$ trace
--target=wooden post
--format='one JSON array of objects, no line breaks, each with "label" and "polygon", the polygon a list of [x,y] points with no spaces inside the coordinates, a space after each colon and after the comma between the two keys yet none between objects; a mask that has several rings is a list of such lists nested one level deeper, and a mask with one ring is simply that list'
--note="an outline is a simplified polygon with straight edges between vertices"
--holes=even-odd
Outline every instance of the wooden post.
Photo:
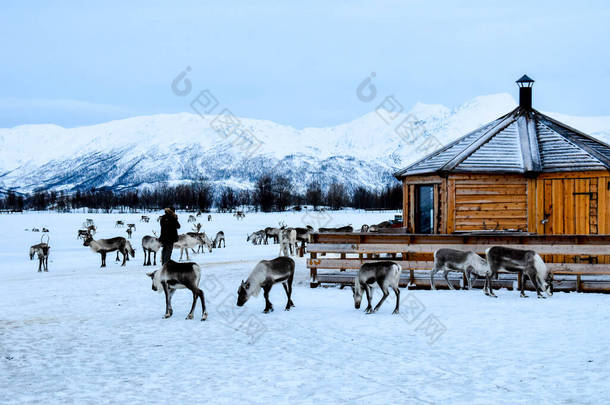
[{"label": "wooden post", "polygon": [[[313,267],[311,268],[310,269],[310,275],[311,279],[310,284],[310,288],[314,288],[318,287],[319,283],[317,281],[317,268]],[[313,252],[309,254],[311,259],[316,259],[317,257],[317,253]]]},{"label": "wooden post", "polygon": [[[345,253],[341,253],[340,256],[341,259],[346,259],[346,255]],[[342,268],[341,267],[340,272],[343,272],[347,269]]]}]

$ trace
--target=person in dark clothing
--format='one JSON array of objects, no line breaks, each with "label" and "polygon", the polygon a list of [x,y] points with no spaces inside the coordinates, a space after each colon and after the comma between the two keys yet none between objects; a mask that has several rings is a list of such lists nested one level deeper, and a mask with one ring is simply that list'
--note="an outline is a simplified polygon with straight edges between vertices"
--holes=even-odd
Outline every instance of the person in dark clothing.
[{"label": "person in dark clothing", "polygon": [[177,231],[180,227],[177,216],[172,208],[165,208],[165,213],[160,220],[161,231],[159,239],[161,243],[162,247],[161,261],[162,265],[169,261],[171,257],[173,249],[173,245],[178,239],[178,233]]}]

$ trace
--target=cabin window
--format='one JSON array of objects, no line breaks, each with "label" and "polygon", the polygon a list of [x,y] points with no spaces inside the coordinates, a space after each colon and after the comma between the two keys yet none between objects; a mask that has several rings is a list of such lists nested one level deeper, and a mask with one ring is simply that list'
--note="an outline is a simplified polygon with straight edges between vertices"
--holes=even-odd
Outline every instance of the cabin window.
[{"label": "cabin window", "polygon": [[415,233],[428,234],[434,233],[434,185],[417,185],[415,188]]}]

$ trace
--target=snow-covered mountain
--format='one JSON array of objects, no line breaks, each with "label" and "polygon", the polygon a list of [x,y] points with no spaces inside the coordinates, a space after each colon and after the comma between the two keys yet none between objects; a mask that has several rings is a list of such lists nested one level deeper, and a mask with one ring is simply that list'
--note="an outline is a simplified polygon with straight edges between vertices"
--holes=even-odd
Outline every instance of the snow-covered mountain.
[{"label": "snow-covered mountain", "polygon": [[[238,188],[249,188],[260,175],[266,172],[287,175],[301,191],[313,179],[325,186],[337,180],[352,188],[361,185],[378,188],[392,181],[392,173],[428,153],[431,149],[446,143],[508,112],[517,105],[508,93],[478,97],[454,109],[439,105],[416,104],[411,111],[393,114],[385,110],[374,111],[348,123],[330,127],[297,129],[269,121],[242,118],[239,128],[252,134],[261,145],[254,153],[248,154],[244,146],[233,142],[237,137],[216,130],[213,122],[216,116],[203,116],[188,113],[142,116],[85,127],[65,128],[54,125],[26,125],[0,130],[0,190],[13,189],[20,192],[30,192],[37,189],[71,190],[107,187],[117,190],[136,187],[145,187],[166,182],[171,184],[205,178],[219,186],[227,185]],[[610,141],[610,117],[574,117],[548,113],[564,122],[605,141]]]}]

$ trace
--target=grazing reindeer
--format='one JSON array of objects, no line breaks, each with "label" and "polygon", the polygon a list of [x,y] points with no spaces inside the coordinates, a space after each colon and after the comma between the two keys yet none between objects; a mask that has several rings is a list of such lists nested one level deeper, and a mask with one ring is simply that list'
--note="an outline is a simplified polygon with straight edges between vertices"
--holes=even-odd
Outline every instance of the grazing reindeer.
[{"label": "grazing reindeer", "polygon": [[265,235],[265,244],[268,244],[268,239],[272,237],[274,245],[279,243],[281,230],[280,228],[279,228],[268,227],[264,229]]},{"label": "grazing reindeer", "polygon": [[205,233],[206,232],[198,233],[192,232],[188,232],[187,234],[193,237],[198,239],[199,243],[197,250],[197,251],[191,248],[194,254],[195,253],[204,253],[205,249],[204,249],[206,246],[211,254],[213,245],[211,240],[209,239]]},{"label": "grazing reindeer", "polygon": [[184,263],[179,263],[169,260],[162,268],[151,273],[146,273],[152,280],[152,290],[160,292],[163,290],[165,294],[166,304],[166,310],[164,318],[170,318],[173,314],[173,310],[171,304],[172,297],[176,289],[187,288],[193,293],[193,302],[189,313],[186,319],[193,319],[197,298],[201,299],[202,315],[201,321],[205,321],[208,315],[205,304],[204,293],[199,287],[199,283],[201,276],[201,272],[200,268],[197,264],[192,262]]},{"label": "grazing reindeer", "polygon": [[450,289],[455,289],[448,279],[448,273],[452,271],[462,272],[466,277],[468,285],[468,289],[472,289],[471,274],[473,273],[478,276],[485,277],[484,291],[486,295],[490,296],[489,287],[491,284],[491,271],[486,260],[481,257],[477,254],[471,251],[467,252],[453,249],[444,248],[434,251],[434,266],[430,274],[430,284],[432,289],[436,290],[434,283],[434,275],[442,269],[443,275]]},{"label": "grazing reindeer", "polygon": [[195,216],[193,215],[189,215],[188,220],[187,222],[190,223],[195,223],[197,220]]},{"label": "grazing reindeer", "polygon": [[350,224],[346,226],[334,228],[319,228],[319,233],[338,232],[345,232],[349,233],[353,232],[353,228]]},{"label": "grazing reindeer", "polygon": [[297,233],[295,229],[290,228],[282,229],[280,240],[280,251],[279,256],[291,256],[295,254],[297,245],[296,238]]},{"label": "grazing reindeer", "polygon": [[[396,305],[393,314],[399,314],[399,302],[400,298],[399,281],[402,269],[397,263],[389,261],[380,261],[378,262],[372,262],[364,263],[360,268],[354,282],[353,295],[355,308],[359,309],[361,304],[362,296],[362,289],[364,289],[367,297],[368,303],[365,313],[369,314],[377,311],[385,301],[389,295],[389,288],[392,288],[396,296]],[[372,291],[371,284],[377,282],[383,292],[383,296],[373,310],[372,306]]]},{"label": "grazing reindeer", "polygon": [[[543,290],[548,296],[552,296],[552,273],[548,271],[547,267],[541,257],[535,251],[515,249],[499,246],[495,246],[486,250],[486,257],[493,277],[496,278],[500,270],[519,273],[528,276],[536,290],[538,298],[545,298],[541,293]],[[520,297],[526,298],[525,291],[525,278],[523,277],[521,285]],[[493,297],[494,295],[490,284],[490,292]]]},{"label": "grazing reindeer", "polygon": [[309,225],[308,225],[304,228],[298,227],[294,228],[296,232],[296,240],[305,243],[309,243],[310,239],[310,235],[313,230],[315,229]]},{"label": "grazing reindeer", "polygon": [[148,216],[144,215],[142,215],[140,219],[140,222],[148,223],[150,220],[150,218]]},{"label": "grazing reindeer", "polygon": [[161,247],[161,243],[156,236],[151,236],[147,235],[142,238],[142,247],[144,255],[144,266],[151,266],[151,253],[154,254],[154,261],[153,265],[157,266],[156,265],[156,254]]},{"label": "grazing reindeer", "polygon": [[219,231],[216,235],[214,239],[212,247],[214,248],[218,248],[225,247],[226,249],[226,244],[224,232],[223,231]]},{"label": "grazing reindeer", "polygon": [[273,308],[272,304],[269,300],[269,293],[274,283],[282,283],[287,296],[287,303],[285,309],[286,311],[295,306],[291,299],[292,289],[292,284],[294,276],[295,263],[294,260],[288,257],[279,257],[272,260],[262,260],[254,268],[246,281],[242,281],[238,291],[238,295],[237,306],[243,306],[251,296],[257,297],[262,287],[266,303],[264,313],[272,312]]},{"label": "grazing reindeer", "polygon": [[234,215],[238,220],[246,218],[245,217],[245,215],[243,211],[237,211]]},{"label": "grazing reindeer", "polygon": [[188,248],[192,249],[199,246],[201,242],[200,238],[195,235],[191,233],[183,234],[178,236],[178,241],[174,243],[173,248],[180,248],[180,260],[182,260],[183,253],[186,251],[187,260],[190,260],[189,255]]},{"label": "grazing reindeer", "polygon": [[[129,240],[127,240],[126,243],[126,248],[128,252],[133,251],[135,255],[135,250],[133,249],[131,244]],[[119,252],[117,249],[115,262],[121,261],[120,260],[119,256]],[[127,255],[126,260],[127,261],[129,261],[129,255]]]},{"label": "grazing reindeer", "polygon": [[247,237],[247,242],[252,242],[254,246],[255,245],[259,245],[264,241],[265,237],[265,232],[264,230],[260,230],[255,232],[254,232]]},{"label": "grazing reindeer", "polygon": [[124,225],[124,221],[120,220],[117,220],[115,223],[115,228],[119,227],[123,227]]},{"label": "grazing reindeer", "polygon": [[43,242],[43,237],[41,237],[41,243],[31,246],[29,252],[30,260],[33,260],[35,254],[37,255],[39,262],[38,272],[41,272],[43,268],[45,272],[48,272],[48,260],[50,248],[49,243],[49,239],[47,235],[47,242]]},{"label": "grazing reindeer", "polygon": [[122,237],[118,237],[107,239],[94,240],[91,235],[87,235],[87,237],[84,241],[83,246],[89,246],[92,251],[101,254],[101,267],[106,267],[106,255],[108,252],[117,251],[123,255],[123,260],[121,266],[125,266],[129,253],[133,257],[135,257],[135,252],[126,239]]},{"label": "grazing reindeer", "polygon": [[208,222],[212,221],[212,216],[210,213],[207,217]]},{"label": "grazing reindeer", "polygon": [[40,232],[40,229],[38,228],[32,228],[32,230],[30,231],[35,232]]}]

